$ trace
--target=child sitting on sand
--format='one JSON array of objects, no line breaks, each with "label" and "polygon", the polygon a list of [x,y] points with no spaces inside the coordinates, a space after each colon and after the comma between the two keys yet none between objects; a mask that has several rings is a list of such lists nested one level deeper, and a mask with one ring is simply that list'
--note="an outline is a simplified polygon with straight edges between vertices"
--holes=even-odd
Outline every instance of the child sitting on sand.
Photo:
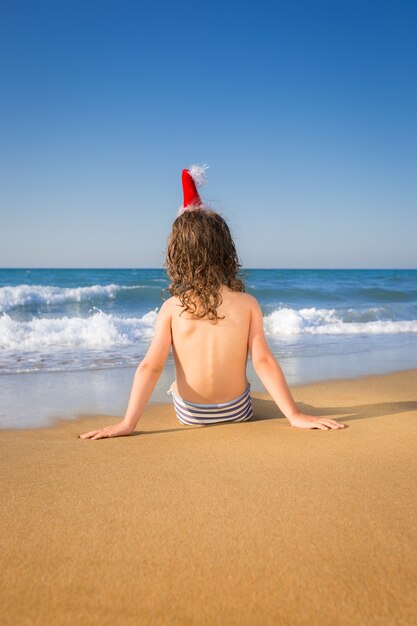
[{"label": "child sitting on sand", "polygon": [[204,207],[195,184],[201,180],[202,169],[195,166],[182,173],[184,204],[172,227],[168,242],[166,261],[167,272],[171,282],[169,289],[172,296],[161,307],[157,319],[154,337],[145,357],[137,368],[125,417],[117,424],[79,435],[84,439],[96,439],[128,435],[133,432],[161,374],[172,345],[175,366],[176,378],[170,389],[178,421],[187,424],[209,424],[250,420],[253,414],[249,385],[246,376],[246,365],[249,352],[256,372],[270,395],[292,426],[300,428],[341,429],[345,425],[334,420],[310,416],[299,411],[293,399],[280,366],[272,355],[264,336],[262,311],[256,299],[244,291],[244,283],[238,278],[239,264],[234,243],[225,220],[217,213]]}]

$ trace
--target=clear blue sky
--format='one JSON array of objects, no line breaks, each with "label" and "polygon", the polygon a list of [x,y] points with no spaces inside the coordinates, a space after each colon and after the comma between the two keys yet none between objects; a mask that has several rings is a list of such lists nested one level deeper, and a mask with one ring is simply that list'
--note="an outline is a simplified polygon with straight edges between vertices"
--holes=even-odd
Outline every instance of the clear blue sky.
[{"label": "clear blue sky", "polygon": [[355,0],[246,2],[164,2],[3,0],[0,5],[0,211],[0,267],[159,267],[162,263],[167,234],[181,202],[180,169],[194,163],[210,163],[208,183],[201,195],[229,220],[243,264],[247,267],[417,267],[417,2]]}]

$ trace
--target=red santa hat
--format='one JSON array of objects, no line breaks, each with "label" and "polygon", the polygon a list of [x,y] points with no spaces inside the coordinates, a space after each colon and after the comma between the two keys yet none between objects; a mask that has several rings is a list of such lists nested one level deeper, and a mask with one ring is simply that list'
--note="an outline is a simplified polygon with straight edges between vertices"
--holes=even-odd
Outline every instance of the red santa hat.
[{"label": "red santa hat", "polygon": [[180,207],[179,214],[186,210],[191,210],[203,208],[203,204],[197,189],[197,185],[199,186],[205,184],[205,173],[209,166],[205,165],[193,165],[188,168],[182,170],[183,201],[183,205]]}]

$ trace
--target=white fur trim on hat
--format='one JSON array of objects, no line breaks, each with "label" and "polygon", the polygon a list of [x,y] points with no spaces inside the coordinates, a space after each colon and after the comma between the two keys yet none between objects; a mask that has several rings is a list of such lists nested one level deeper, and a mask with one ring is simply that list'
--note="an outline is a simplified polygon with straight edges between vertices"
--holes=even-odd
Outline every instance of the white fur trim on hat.
[{"label": "white fur trim on hat", "polygon": [[206,184],[206,172],[209,167],[207,164],[198,165],[194,164],[189,167],[188,170],[196,185],[200,186]]}]

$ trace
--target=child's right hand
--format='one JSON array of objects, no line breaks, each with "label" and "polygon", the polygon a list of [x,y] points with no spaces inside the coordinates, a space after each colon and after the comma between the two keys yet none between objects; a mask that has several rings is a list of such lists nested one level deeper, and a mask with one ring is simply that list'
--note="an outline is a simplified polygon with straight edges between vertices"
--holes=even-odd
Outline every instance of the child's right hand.
[{"label": "child's right hand", "polygon": [[331,419],[321,418],[308,415],[301,413],[297,413],[288,419],[291,425],[298,428],[313,429],[315,428],[324,430],[345,428],[345,424],[336,421]]},{"label": "child's right hand", "polygon": [[90,431],[79,436],[82,439],[94,439],[107,438],[128,435],[132,433],[134,429],[123,421],[121,421],[113,426],[109,426],[102,429]]}]

